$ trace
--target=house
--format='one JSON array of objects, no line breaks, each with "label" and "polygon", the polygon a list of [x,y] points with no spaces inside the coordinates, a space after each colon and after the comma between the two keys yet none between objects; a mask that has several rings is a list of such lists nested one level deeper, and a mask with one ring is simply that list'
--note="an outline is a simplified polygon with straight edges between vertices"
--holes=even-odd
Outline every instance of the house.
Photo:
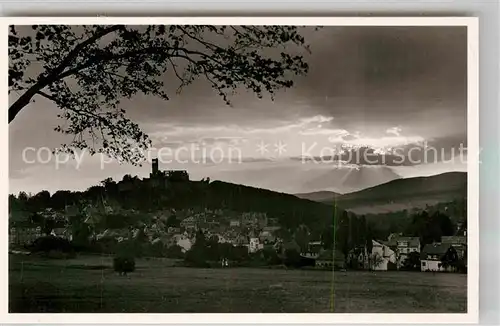
[{"label": "house", "polygon": [[251,237],[249,241],[249,253],[254,253],[264,248],[264,244],[262,243],[260,243],[259,238],[255,237]]},{"label": "house", "polygon": [[441,241],[441,243],[446,244],[450,244],[457,252],[459,259],[462,259],[465,255],[465,253],[467,249],[467,237],[465,236],[442,236]]},{"label": "house", "polygon": [[240,227],[241,224],[239,220],[232,219],[234,220],[230,220],[230,227]]},{"label": "house", "polygon": [[436,271],[440,272],[445,271],[451,271],[452,267],[444,268],[442,262],[443,258],[448,254],[452,254],[456,255],[457,253],[453,246],[450,244],[440,243],[426,244],[421,253],[421,271]]},{"label": "house", "polygon": [[419,237],[398,237],[396,240],[398,253],[402,255],[406,255],[412,252],[420,252],[420,241]]},{"label": "house", "polygon": [[322,249],[322,242],[320,241],[312,241],[308,243],[308,247],[306,252],[302,252],[301,255],[305,257],[313,258],[317,258],[318,257],[320,252]]},{"label": "house", "polygon": [[369,263],[372,270],[383,271],[397,268],[397,262],[396,255],[395,251],[391,249],[388,245],[382,243],[374,240],[372,240],[372,251],[370,255],[370,259]]},{"label": "house", "polygon": [[197,221],[196,217],[192,216],[189,217],[184,219],[180,222],[180,226],[185,229],[195,229],[197,225]]},{"label": "house", "polygon": [[259,234],[259,238],[261,242],[268,243],[274,243],[276,240],[275,232],[281,229],[280,228],[279,226],[266,226],[268,227],[263,227],[261,232]]},{"label": "house", "polygon": [[181,232],[181,228],[177,227],[168,227],[167,232],[167,233],[172,234],[180,233]]},{"label": "house", "polygon": [[397,261],[397,269],[401,268],[411,252],[415,252],[420,253],[420,239],[417,237],[406,237],[399,233],[394,233],[388,236],[388,241],[384,242],[381,241],[379,242],[386,245],[396,253]]},{"label": "house", "polygon": [[415,252],[420,253],[420,246],[421,246],[419,237],[397,237],[396,242],[397,264],[399,269],[404,263],[404,262],[408,257],[410,253]]},{"label": "house", "polygon": [[320,268],[341,268],[339,269],[345,268],[345,257],[343,253],[337,250],[335,251],[335,255],[333,250],[324,250],[319,253],[315,263],[315,267]]},{"label": "house", "polygon": [[10,245],[23,245],[32,243],[35,240],[43,235],[41,227],[28,223],[23,224],[18,222],[16,225],[10,228],[9,241]]}]

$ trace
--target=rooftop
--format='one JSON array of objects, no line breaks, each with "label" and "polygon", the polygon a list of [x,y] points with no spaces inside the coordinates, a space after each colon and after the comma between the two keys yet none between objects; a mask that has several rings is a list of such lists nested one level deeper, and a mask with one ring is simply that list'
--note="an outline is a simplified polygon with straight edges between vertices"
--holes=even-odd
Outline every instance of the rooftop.
[{"label": "rooftop", "polygon": [[427,254],[434,255],[443,255],[448,251],[451,246],[451,244],[440,243],[436,243],[434,244],[426,244],[423,249],[422,251],[422,255],[424,258]]},{"label": "rooftop", "polygon": [[467,242],[467,237],[465,236],[442,236],[441,241],[442,243],[453,244],[466,244]]}]

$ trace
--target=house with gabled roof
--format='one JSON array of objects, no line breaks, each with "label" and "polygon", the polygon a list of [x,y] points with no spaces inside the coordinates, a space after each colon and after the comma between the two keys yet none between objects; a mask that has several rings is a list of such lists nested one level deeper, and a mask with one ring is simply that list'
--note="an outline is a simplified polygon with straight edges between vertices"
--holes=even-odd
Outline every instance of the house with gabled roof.
[{"label": "house with gabled roof", "polygon": [[379,241],[372,240],[372,252],[368,253],[370,258],[369,264],[370,264],[369,268],[382,271],[384,270],[395,269],[397,265],[397,260],[396,253],[387,245]]},{"label": "house with gabled roof", "polygon": [[421,253],[421,271],[432,271],[436,272],[451,271],[451,267],[445,268],[443,265],[442,261],[446,254],[450,254],[457,255],[457,252],[451,244],[443,243],[426,244]]}]

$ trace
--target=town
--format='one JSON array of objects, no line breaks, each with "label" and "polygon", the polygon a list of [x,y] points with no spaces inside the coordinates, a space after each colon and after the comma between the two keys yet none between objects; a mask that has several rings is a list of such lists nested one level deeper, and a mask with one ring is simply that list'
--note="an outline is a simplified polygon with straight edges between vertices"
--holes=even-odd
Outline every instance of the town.
[{"label": "town", "polygon": [[[84,208],[65,205],[63,210],[57,211],[49,207],[33,213],[39,218],[30,217],[21,221],[11,216],[10,243],[13,249],[28,248],[45,236],[63,239],[75,244],[74,237],[81,237],[75,232],[74,217],[82,213],[86,214],[84,223],[91,229],[84,240],[90,251],[115,254],[119,245],[128,242],[141,242],[141,255],[178,258],[187,258],[201,236],[212,243],[243,249],[244,257],[234,258],[240,261],[262,255],[275,257],[271,263],[279,262],[292,267],[301,267],[338,270],[359,269],[379,271],[394,270],[414,270],[438,272],[466,272],[467,251],[466,230],[460,223],[452,235],[448,233],[428,243],[422,243],[420,237],[407,235],[402,232],[390,234],[386,239],[366,238],[361,241],[346,247],[339,243],[327,243],[324,235],[312,232],[308,226],[300,225],[294,230],[283,228],[277,218],[268,216],[267,212],[240,212],[227,209],[192,208],[182,209],[168,208],[145,214],[148,218],[142,218],[127,225],[125,219],[116,225],[103,223],[103,216],[117,214],[102,196],[98,206],[88,205]],[[115,185],[119,193],[128,195],[135,188],[143,184],[157,192],[164,192],[168,189],[185,189],[191,187],[203,187],[209,184],[210,180],[191,182],[187,171],[160,171],[158,165],[158,159],[153,159],[151,177],[142,179],[126,177]],[[205,262],[210,259],[213,266],[227,267],[237,264],[222,254],[198,258]],[[338,228],[341,222],[339,216],[332,232],[350,232],[351,228],[347,229]],[[346,238],[344,233],[339,239]],[[11,211],[11,215],[20,213]]]}]

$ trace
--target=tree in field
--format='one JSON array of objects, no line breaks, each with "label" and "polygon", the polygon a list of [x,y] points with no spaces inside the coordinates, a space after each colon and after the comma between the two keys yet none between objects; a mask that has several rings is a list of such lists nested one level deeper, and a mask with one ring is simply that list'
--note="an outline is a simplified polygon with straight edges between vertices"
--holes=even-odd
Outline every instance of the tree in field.
[{"label": "tree in field", "polygon": [[[229,96],[240,86],[256,93],[259,98],[265,93],[274,94],[278,89],[292,87],[292,76],[307,73],[308,65],[304,62],[301,49],[296,54],[285,51],[285,46],[290,45],[309,51],[304,39],[295,26],[203,26],[159,25],[142,26],[106,25],[79,26],[61,25],[34,25],[29,27],[10,26],[9,39],[9,94],[15,94],[8,111],[9,123],[15,120],[16,116],[32,102],[42,97],[51,101],[61,110],[58,116],[62,121],[55,131],[74,136],[72,142],[61,145],[60,151],[71,153],[79,149],[88,149],[91,154],[102,153],[122,161],[140,164],[144,158],[142,151],[151,145],[150,140],[137,124],[126,117],[124,110],[120,108],[120,102],[139,93],[156,96],[168,101],[171,92],[179,92],[198,78],[205,78],[226,103],[230,103]],[[174,90],[166,89],[162,79],[168,71],[178,83],[178,88]]]},{"label": "tree in field", "polygon": [[378,253],[373,253],[375,254],[369,254],[370,260],[369,258],[370,264],[370,271],[371,269],[375,269],[378,267],[384,262],[384,258]]},{"label": "tree in field", "polygon": [[445,269],[451,268],[453,269],[457,269],[459,262],[458,254],[457,254],[456,250],[452,247],[450,247],[447,251],[441,258],[441,266]]},{"label": "tree in field", "polygon": [[420,270],[420,253],[418,252],[411,252],[406,258],[403,262],[402,270]]},{"label": "tree in field", "polygon": [[310,236],[310,232],[308,227],[304,225],[300,225],[295,232],[294,236],[294,240],[296,241],[300,248],[300,252],[307,252],[309,245]]},{"label": "tree in field", "polygon": [[128,255],[124,255],[122,256],[118,256],[114,257],[113,263],[113,267],[115,271],[119,273],[119,275],[125,275],[126,277],[127,273],[129,273],[135,271],[135,260],[133,256]]},{"label": "tree in field", "polygon": [[367,224],[365,234],[366,248],[366,252],[368,260],[368,266],[370,270],[372,266],[372,261],[373,241],[373,233],[370,226],[368,225]]}]

